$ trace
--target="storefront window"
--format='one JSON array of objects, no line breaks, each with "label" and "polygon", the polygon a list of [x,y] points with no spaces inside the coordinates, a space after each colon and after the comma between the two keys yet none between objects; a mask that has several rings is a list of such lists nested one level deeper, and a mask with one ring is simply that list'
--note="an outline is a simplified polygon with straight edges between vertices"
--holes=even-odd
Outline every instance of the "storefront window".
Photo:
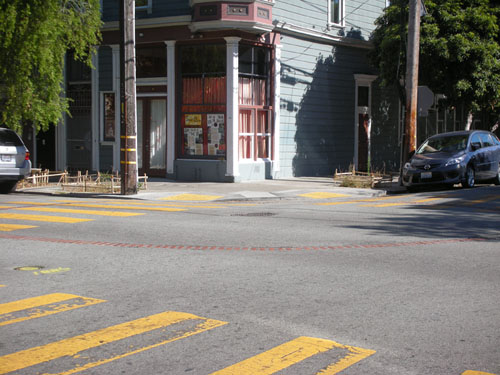
[{"label": "storefront window", "polygon": [[271,127],[270,84],[269,76],[270,72],[270,50],[263,47],[240,45],[239,50],[239,155],[240,159],[254,160],[264,158],[271,158],[271,140],[272,136]]},{"label": "storefront window", "polygon": [[226,99],[226,45],[202,45],[200,46],[184,46],[180,48],[182,87],[181,132],[181,156],[189,158],[215,158],[226,157],[226,133],[225,129]]},{"label": "storefront window", "polygon": [[142,78],[167,77],[167,63],[166,50],[165,46],[138,46],[136,49],[136,74],[137,78]]}]

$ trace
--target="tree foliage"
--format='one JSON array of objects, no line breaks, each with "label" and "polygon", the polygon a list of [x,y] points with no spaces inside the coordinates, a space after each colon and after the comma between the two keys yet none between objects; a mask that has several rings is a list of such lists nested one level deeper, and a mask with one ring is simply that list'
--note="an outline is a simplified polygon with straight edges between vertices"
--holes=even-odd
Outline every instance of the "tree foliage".
[{"label": "tree foliage", "polygon": [[19,132],[25,123],[32,123],[38,130],[45,130],[52,124],[57,124],[65,112],[68,113],[68,100],[64,97],[63,82],[64,58],[67,51],[72,50],[76,58],[91,66],[91,55],[100,38],[100,19],[99,0],[0,0],[0,73],[0,122]]},{"label": "tree foliage", "polygon": [[[426,14],[421,21],[419,76],[419,84],[429,86],[434,93],[445,94],[448,106],[463,106],[468,113],[484,110],[500,113],[500,8],[498,0],[425,0]],[[376,22],[376,28],[372,38],[375,48],[371,56],[373,63],[379,68],[382,81],[386,84],[399,86],[401,95],[404,96],[404,83],[406,63],[406,49],[408,14],[408,0],[394,0],[384,13]]]}]

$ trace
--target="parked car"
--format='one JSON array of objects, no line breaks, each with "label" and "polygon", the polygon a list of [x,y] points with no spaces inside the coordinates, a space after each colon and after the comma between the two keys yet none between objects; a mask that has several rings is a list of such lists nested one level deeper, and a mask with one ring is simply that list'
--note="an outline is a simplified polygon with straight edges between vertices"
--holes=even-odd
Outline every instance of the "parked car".
[{"label": "parked car", "polygon": [[19,136],[12,130],[4,128],[0,128],[0,193],[4,194],[10,192],[18,182],[28,176],[31,172],[31,166],[30,155],[28,150]]},{"label": "parked car", "polygon": [[403,184],[410,190],[423,186],[442,184],[450,186],[459,183],[464,187],[473,187],[477,181],[490,181],[500,185],[500,142],[496,135],[487,131],[475,130],[473,131],[463,131],[444,133],[432,136],[423,143],[403,168]]}]

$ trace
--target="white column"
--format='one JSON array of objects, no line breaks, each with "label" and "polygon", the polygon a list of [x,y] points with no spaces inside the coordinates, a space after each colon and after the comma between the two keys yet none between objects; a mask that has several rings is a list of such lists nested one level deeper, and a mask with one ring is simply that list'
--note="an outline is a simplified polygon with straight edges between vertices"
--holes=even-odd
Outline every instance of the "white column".
[{"label": "white column", "polygon": [[239,119],[238,106],[238,44],[241,38],[235,37],[226,37],[227,47],[226,59],[227,73],[226,81],[227,93],[227,118],[226,122],[227,130],[227,144],[226,157],[227,161],[226,176],[230,176],[235,177],[239,176],[238,143],[238,123]]},{"label": "white column", "polygon": [[166,156],[166,166],[167,174],[174,174],[175,146],[175,75],[175,41],[166,41],[167,49],[167,133]]},{"label": "white column", "polygon": [[99,163],[100,135],[99,128],[100,130],[99,121],[99,75],[98,56],[98,52],[92,55],[92,64],[94,68],[91,71],[91,118],[92,123],[91,127],[92,131],[92,148],[91,152],[92,158],[92,169],[95,171],[99,171]]},{"label": "white column", "polygon": [[112,88],[115,95],[115,140],[113,146],[113,171],[120,171],[120,105],[120,52],[119,45],[111,45],[112,51]]},{"label": "white column", "polygon": [[272,177],[276,178],[280,169],[280,104],[281,66],[281,57],[282,45],[275,45],[274,75],[274,105],[273,109],[274,115],[274,131],[273,135],[274,143],[273,147],[274,153],[273,168]]}]

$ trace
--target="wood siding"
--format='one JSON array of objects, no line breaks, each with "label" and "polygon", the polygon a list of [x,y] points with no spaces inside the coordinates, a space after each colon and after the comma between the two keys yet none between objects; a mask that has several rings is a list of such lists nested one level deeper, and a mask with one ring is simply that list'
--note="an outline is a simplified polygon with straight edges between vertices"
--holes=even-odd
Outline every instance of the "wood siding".
[{"label": "wood siding", "polygon": [[327,0],[310,0],[306,1],[296,0],[276,0],[273,10],[273,20],[286,22],[290,24],[315,30],[319,32],[327,32],[332,35],[343,35],[359,39],[368,40],[374,28],[374,21],[382,12],[385,7],[385,0],[345,0],[345,27],[343,28],[333,26],[328,31],[328,15]]},{"label": "wood siding", "polygon": [[336,168],[347,169],[353,161],[355,142],[354,134],[355,118],[355,88],[354,73],[373,74],[373,70],[366,61],[366,50],[344,47],[335,47],[284,36],[282,40],[283,45],[281,71],[281,119],[280,150],[281,166],[280,177],[297,176],[319,176],[332,175]]},{"label": "wood siding", "polygon": [[[177,16],[191,15],[191,9],[189,5],[189,0],[152,0],[152,10],[151,14],[146,11],[136,11],[136,19],[146,18],[171,17]],[[118,21],[119,15],[119,4],[118,0],[103,0],[102,13],[102,18],[104,22],[114,21]]]}]

